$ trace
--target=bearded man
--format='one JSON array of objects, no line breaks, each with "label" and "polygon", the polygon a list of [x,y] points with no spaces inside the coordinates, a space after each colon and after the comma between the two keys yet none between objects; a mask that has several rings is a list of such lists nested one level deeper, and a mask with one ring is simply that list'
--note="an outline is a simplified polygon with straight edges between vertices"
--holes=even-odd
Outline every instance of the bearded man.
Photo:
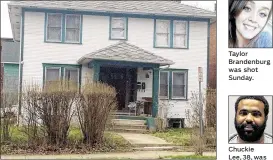
[{"label": "bearded man", "polygon": [[268,118],[269,109],[269,105],[267,100],[262,96],[242,96],[237,99],[237,100],[235,104],[235,117],[234,121],[237,134],[233,135],[229,140],[229,143],[272,143],[272,136],[264,132]]}]

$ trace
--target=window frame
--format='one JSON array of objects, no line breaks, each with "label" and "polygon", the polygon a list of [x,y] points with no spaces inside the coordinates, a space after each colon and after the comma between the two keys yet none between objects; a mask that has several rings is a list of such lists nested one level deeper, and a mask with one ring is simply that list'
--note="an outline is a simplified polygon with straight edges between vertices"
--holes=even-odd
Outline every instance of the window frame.
[{"label": "window frame", "polygon": [[[160,20],[156,20],[156,25],[155,30],[156,28],[155,37],[156,35],[155,39],[156,37],[155,46],[158,47],[162,47],[167,48],[171,47],[171,33],[172,35],[171,30],[171,20],[167,20],[159,19]],[[158,46],[157,42],[158,38],[157,40],[158,34],[168,34],[168,44],[164,46]],[[168,33],[158,33],[157,31],[158,21],[159,23],[162,22],[168,22],[168,23],[167,27],[168,25],[167,31],[168,29]]]},{"label": "window frame", "polygon": [[[159,82],[158,87],[159,85],[159,90],[158,95],[159,99],[166,100],[178,100],[187,101],[188,99],[188,69],[174,69],[170,68],[168,69],[161,69],[159,73]],[[185,74],[185,80],[184,78],[185,84],[185,97],[173,97],[173,73],[178,73],[176,72],[180,73],[181,73],[181,72]],[[160,94],[160,72],[168,72],[168,95],[167,99],[166,97],[161,97]]]},{"label": "window frame", "polygon": [[[169,95],[170,90],[169,87],[170,89],[170,85],[169,81],[170,83],[169,76],[170,75],[169,71],[160,71],[159,74],[159,98],[162,99],[169,99],[170,93]],[[161,85],[160,81],[161,77],[160,79],[161,72],[163,72],[167,73],[167,87],[168,85],[167,90],[167,96],[166,97],[164,96],[160,96],[160,89],[161,89],[160,85]]]},{"label": "window frame", "polygon": [[[65,13],[55,12],[57,13],[49,12],[45,12],[44,32],[44,42],[47,43],[56,43],[73,44],[82,44],[82,40],[83,22],[83,14],[75,13]],[[61,16],[61,40],[59,41],[49,40],[47,39],[48,31],[48,15],[50,15],[51,14],[60,14]],[[79,31],[79,41],[66,41],[66,19],[67,15],[76,15],[80,17],[79,26],[80,24]]]},{"label": "window frame", "polygon": [[77,70],[78,75],[76,76],[78,76],[77,81],[78,87],[80,87],[80,68],[72,67],[64,67],[63,70],[64,70],[63,73],[63,79],[65,79],[66,74],[66,70],[73,69]]},{"label": "window frame", "polygon": [[[82,19],[82,16],[79,14],[65,14],[65,18],[64,23],[65,21],[64,28],[64,33],[65,31],[64,38],[64,42],[69,43],[80,43],[81,41],[81,29],[82,21],[81,23]],[[80,19],[79,24],[79,37],[78,41],[68,41],[67,42],[66,37],[67,33],[66,35],[67,27],[66,29],[67,24],[66,26],[67,22],[67,16],[69,15],[74,15],[79,16]]]},{"label": "window frame", "polygon": [[[189,49],[189,33],[190,25],[189,20],[185,20],[171,19],[165,19],[155,18],[154,21],[154,43],[153,41],[154,48],[161,48],[178,49]],[[169,26],[169,32],[170,30],[169,37],[170,35],[169,40],[170,41],[168,46],[158,46],[157,43],[157,22],[160,21],[169,21],[170,25]],[[176,22],[185,22],[186,24],[186,32],[185,30],[186,38],[186,43],[184,47],[174,46],[175,25],[173,24]]]},{"label": "window frame", "polygon": [[[59,79],[57,80],[61,80],[62,75],[61,74],[61,67],[57,67],[56,65],[56,67],[52,66],[51,68],[51,66],[47,67],[46,65],[44,72],[45,70],[44,76],[45,76],[43,84],[43,86],[45,86],[45,85],[47,82],[47,69],[59,69]],[[44,87],[43,87],[43,88],[44,88]]]},{"label": "window frame", "polygon": [[[176,20],[174,20],[173,23],[173,48],[187,48],[188,46],[188,38],[189,38],[188,36],[189,32],[188,34],[189,26],[188,28],[189,22],[188,21]],[[177,22],[184,22],[186,27],[185,30],[185,42],[184,46],[176,46],[174,45],[175,39],[175,34],[176,36],[175,29],[176,29],[174,24]],[[179,35],[184,35],[182,34],[176,34]]]},{"label": "window frame", "polygon": [[[110,16],[109,19],[109,40],[128,40],[128,17],[124,17]],[[124,38],[120,37],[113,37],[112,35],[113,27],[112,22],[113,24],[113,19],[123,19],[124,21],[124,34],[125,34]]]},{"label": "window frame", "polygon": [[[187,97],[187,81],[188,77],[187,79],[187,73],[184,71],[172,71],[172,85],[171,83],[172,91],[172,95],[171,99],[186,99]],[[184,85],[185,87],[184,94],[186,96],[182,97],[184,96],[180,97],[175,96],[174,98],[173,90],[174,92],[173,87],[174,82],[173,84],[174,80],[174,73],[183,73],[184,75],[184,80],[185,84]]]},{"label": "window frame", "polygon": [[[48,42],[62,42],[63,32],[63,14],[61,13],[47,13],[46,16],[46,23],[45,27],[46,31],[45,36],[45,41]],[[60,40],[49,40],[48,37],[48,19],[49,15],[61,15],[61,35]]]},{"label": "window frame", "polygon": [[46,81],[46,73],[47,68],[58,68],[59,70],[59,80],[64,80],[65,76],[65,71],[66,67],[68,69],[77,69],[78,73],[78,87],[80,92],[81,83],[82,73],[82,65],[74,64],[63,64],[47,63],[42,63],[43,69],[43,88],[45,87]]}]

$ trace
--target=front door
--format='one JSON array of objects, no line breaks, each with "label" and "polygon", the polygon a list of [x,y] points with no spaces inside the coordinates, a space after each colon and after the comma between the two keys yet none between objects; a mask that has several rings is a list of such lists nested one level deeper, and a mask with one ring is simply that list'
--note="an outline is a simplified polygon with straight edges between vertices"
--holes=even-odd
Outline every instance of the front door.
[{"label": "front door", "polygon": [[117,93],[118,109],[118,110],[122,110],[125,106],[126,90],[126,68],[105,67],[104,67],[101,67],[100,70],[100,76],[99,80],[102,82],[112,86],[115,87]]}]

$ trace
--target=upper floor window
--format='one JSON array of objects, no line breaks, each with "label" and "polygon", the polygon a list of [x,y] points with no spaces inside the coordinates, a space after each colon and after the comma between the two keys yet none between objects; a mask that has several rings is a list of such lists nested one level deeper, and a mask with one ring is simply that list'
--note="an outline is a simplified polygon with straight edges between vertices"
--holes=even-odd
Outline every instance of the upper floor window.
[{"label": "upper floor window", "polygon": [[110,17],[110,39],[119,39],[119,40],[123,39],[127,39],[127,35],[128,31],[127,33],[128,18],[122,17]]},{"label": "upper floor window", "polygon": [[47,13],[46,16],[46,30],[45,41],[50,42],[58,42],[77,43],[81,43],[81,24],[82,18],[81,20],[81,15],[73,14],[52,13]]},{"label": "upper floor window", "polygon": [[62,40],[62,14],[48,14],[47,17],[48,15],[47,22],[47,33],[46,38],[47,36],[47,41],[52,41],[61,42]]},{"label": "upper floor window", "polygon": [[173,47],[184,48],[188,47],[187,46],[187,22],[185,21],[173,21]]},{"label": "upper floor window", "polygon": [[66,15],[66,19],[65,32],[65,41],[70,42],[80,42],[80,31],[81,19],[80,15],[73,15],[69,14],[71,15]]},{"label": "upper floor window", "polygon": [[159,47],[176,48],[188,48],[188,23],[187,21],[171,20],[155,20],[155,47]]},{"label": "upper floor window", "polygon": [[169,47],[170,45],[170,21],[162,20],[158,20],[156,26],[156,46],[165,47]]}]

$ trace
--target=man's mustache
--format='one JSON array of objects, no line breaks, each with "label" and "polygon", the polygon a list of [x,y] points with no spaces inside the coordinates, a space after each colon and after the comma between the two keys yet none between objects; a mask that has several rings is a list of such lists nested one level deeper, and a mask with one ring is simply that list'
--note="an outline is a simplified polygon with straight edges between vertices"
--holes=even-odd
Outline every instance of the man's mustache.
[{"label": "man's mustache", "polygon": [[237,124],[240,129],[251,128],[254,130],[256,130],[260,127],[258,125],[251,123],[253,124],[248,124],[244,123],[242,124]]}]

